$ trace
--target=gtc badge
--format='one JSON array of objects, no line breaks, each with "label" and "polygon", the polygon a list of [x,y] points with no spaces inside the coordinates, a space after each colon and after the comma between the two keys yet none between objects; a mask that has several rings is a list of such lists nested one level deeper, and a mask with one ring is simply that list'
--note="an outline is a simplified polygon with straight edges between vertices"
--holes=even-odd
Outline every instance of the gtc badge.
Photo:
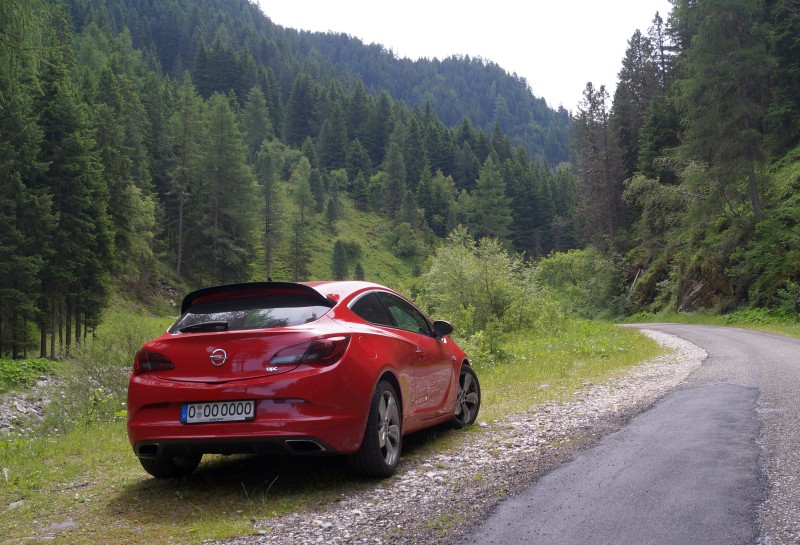
[{"label": "gtc badge", "polygon": [[213,351],[210,356],[210,360],[212,365],[216,367],[222,366],[227,360],[227,353],[222,349],[217,348]]}]

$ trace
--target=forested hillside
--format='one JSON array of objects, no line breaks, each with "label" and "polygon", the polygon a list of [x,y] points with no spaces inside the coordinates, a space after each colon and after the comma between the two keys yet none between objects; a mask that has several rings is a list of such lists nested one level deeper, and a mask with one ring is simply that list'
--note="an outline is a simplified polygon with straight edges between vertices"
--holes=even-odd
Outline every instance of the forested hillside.
[{"label": "forested hillside", "polygon": [[[143,298],[165,288],[173,293],[201,285],[271,278],[282,280],[357,277],[391,283],[424,273],[441,240],[461,224],[458,239],[489,237],[519,263],[533,263],[529,293],[556,294],[577,314],[615,316],[641,311],[762,308],[795,318],[800,279],[800,13],[794,0],[674,0],[671,14],[656,15],[650,28],[632,33],[613,98],[604,87],[588,83],[575,119],[533,97],[524,81],[483,60],[466,58],[411,62],[347,36],[298,32],[275,25],[247,0],[7,0],[0,9],[0,356],[36,352],[56,358],[94,329],[113,292],[126,289]],[[565,134],[572,131],[569,154]]]},{"label": "forested hillside", "polygon": [[[409,63],[344,36],[313,35],[276,27],[246,0],[184,0],[169,2],[98,0],[10,0],[0,11],[0,248],[0,352],[16,357],[29,351],[56,358],[91,333],[114,291],[125,288],[143,298],[172,284],[181,290],[203,285],[271,278],[278,280],[360,277],[391,283],[421,273],[438,240],[461,223],[475,236],[496,236],[510,249],[533,257],[576,245],[570,216],[576,191],[568,168],[555,165],[566,157],[564,133],[571,120],[565,112],[553,113],[531,95],[524,82],[493,65],[470,59]],[[518,132],[517,120],[528,126],[526,146],[515,145],[504,129]],[[359,73],[347,59],[359,58]]]},{"label": "forested hillside", "polygon": [[742,307],[763,307],[795,319],[800,280],[800,209],[797,202],[800,172],[800,11],[795,0],[675,0],[668,19],[656,18],[648,32],[635,32],[630,38],[613,101],[603,86],[587,85],[576,122],[576,173],[583,200],[579,214],[583,241],[601,249],[618,263],[625,285],[624,294],[631,310],[682,310],[715,309],[723,312]]},{"label": "forested hillside", "polygon": [[544,159],[554,166],[570,159],[567,138],[571,121],[569,113],[561,107],[557,112],[549,108],[544,100],[533,96],[525,80],[489,61],[467,57],[414,61],[399,58],[379,45],[365,45],[358,39],[343,34],[306,32],[275,25],[247,0],[175,0],[164,2],[145,0],[69,0],[72,16],[78,29],[100,17],[114,33],[129,29],[134,47],[155,56],[163,71],[179,81],[186,69],[192,70],[199,93],[206,99],[214,92],[233,89],[241,102],[253,84],[260,84],[274,110],[274,116],[280,117],[279,101],[287,99],[297,75],[302,72],[323,83],[335,78],[349,92],[358,81],[372,97],[385,91],[410,107],[429,105],[447,127],[456,127],[466,118],[475,128],[491,132],[497,123],[515,146],[521,145],[532,158]]}]

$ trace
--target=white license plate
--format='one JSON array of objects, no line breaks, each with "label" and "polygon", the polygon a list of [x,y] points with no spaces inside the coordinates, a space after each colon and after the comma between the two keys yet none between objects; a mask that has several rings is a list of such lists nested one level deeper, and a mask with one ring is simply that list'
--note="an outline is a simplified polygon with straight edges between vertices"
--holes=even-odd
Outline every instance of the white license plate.
[{"label": "white license plate", "polygon": [[255,401],[251,400],[238,401],[210,402],[184,404],[181,410],[180,421],[185,424],[202,423],[244,421],[253,419],[255,414]]}]

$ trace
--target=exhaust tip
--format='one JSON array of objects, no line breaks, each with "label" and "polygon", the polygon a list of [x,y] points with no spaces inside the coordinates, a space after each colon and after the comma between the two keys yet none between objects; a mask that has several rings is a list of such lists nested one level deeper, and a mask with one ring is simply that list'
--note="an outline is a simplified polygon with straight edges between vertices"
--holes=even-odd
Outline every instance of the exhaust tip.
[{"label": "exhaust tip", "polygon": [[136,450],[136,455],[142,457],[157,457],[159,453],[159,445],[156,443],[146,443],[144,444],[137,445]]},{"label": "exhaust tip", "polygon": [[325,452],[327,449],[315,441],[307,439],[297,440],[291,439],[285,441],[286,445],[289,449],[291,451],[296,454],[304,454]]}]

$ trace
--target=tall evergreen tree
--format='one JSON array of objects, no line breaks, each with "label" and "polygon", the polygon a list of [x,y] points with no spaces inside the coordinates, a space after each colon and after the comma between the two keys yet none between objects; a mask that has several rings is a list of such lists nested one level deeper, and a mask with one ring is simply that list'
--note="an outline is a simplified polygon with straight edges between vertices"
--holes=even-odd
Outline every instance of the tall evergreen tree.
[{"label": "tall evergreen tree", "polygon": [[501,165],[497,161],[496,156],[490,155],[481,169],[475,190],[472,195],[471,206],[468,213],[469,221],[468,225],[470,230],[478,238],[493,237],[504,241],[508,240],[513,219],[510,206],[511,202],[506,193],[506,183],[502,175]]},{"label": "tall evergreen tree", "polygon": [[310,273],[309,268],[310,258],[311,220],[313,216],[314,199],[310,186],[311,166],[306,158],[302,157],[293,170],[290,182],[294,197],[296,212],[292,225],[292,237],[290,244],[289,264],[291,269],[293,281],[307,280]]},{"label": "tall evergreen tree", "polygon": [[615,92],[610,122],[620,150],[623,163],[623,177],[627,179],[632,176],[637,167],[642,128],[645,114],[651,102],[659,91],[658,67],[653,60],[653,45],[649,38],[644,36],[637,30],[629,40],[627,50],[622,62],[622,68],[618,75],[618,84]]},{"label": "tall evergreen tree", "polygon": [[248,156],[251,160],[254,159],[260,148],[263,141],[270,139],[274,136],[269,112],[267,102],[261,89],[257,86],[253,86],[248,93],[248,97],[242,112],[243,123],[242,123],[249,152]]},{"label": "tall evergreen tree", "polygon": [[169,183],[167,212],[168,216],[167,230],[176,256],[176,272],[179,277],[182,273],[186,236],[186,213],[188,204],[191,200],[192,191],[198,189],[203,166],[202,159],[202,147],[206,137],[205,125],[203,121],[203,103],[196,91],[187,72],[178,93],[175,110],[168,121],[166,141],[167,172]]},{"label": "tall evergreen tree", "polygon": [[255,169],[258,181],[260,184],[264,202],[264,221],[264,275],[265,279],[271,278],[275,260],[276,249],[281,236],[281,225],[282,209],[279,195],[274,155],[269,142],[264,141],[256,158]]},{"label": "tall evergreen tree", "polygon": [[71,51],[73,40],[70,23],[63,7],[56,7],[50,26],[50,45],[40,82],[43,90],[37,105],[40,116],[39,123],[43,130],[42,160],[49,165],[41,180],[44,189],[52,195],[54,214],[59,218],[53,239],[54,251],[42,273],[42,283],[46,288],[46,297],[53,313],[63,302],[66,306],[67,350],[70,345],[74,325],[75,339],[80,342],[84,325],[92,326],[97,324],[110,290],[110,275],[114,255],[112,226],[108,213],[109,193],[102,176],[102,166],[95,147],[88,109],[79,99],[77,87],[71,76],[75,67]]},{"label": "tall evergreen tree", "polygon": [[347,105],[346,120],[347,118],[347,133],[351,139],[364,139],[367,134],[367,123],[370,115],[369,102],[363,83],[359,80],[355,87]]},{"label": "tall evergreen tree", "polygon": [[332,103],[329,115],[322,125],[319,136],[319,145],[318,143],[320,165],[324,168],[331,169],[336,169],[345,167],[346,163],[347,149],[347,126],[340,102]]},{"label": "tall evergreen tree", "polygon": [[213,285],[246,280],[250,277],[253,249],[252,245],[255,231],[255,208],[252,203],[257,202],[257,191],[253,173],[246,161],[247,147],[233,111],[227,98],[217,92],[209,100],[206,115],[207,137],[203,147],[203,170],[197,188],[193,193],[193,219],[190,237],[191,262],[198,272],[208,275],[208,281]]},{"label": "tall evergreen tree", "polygon": [[332,256],[332,273],[334,280],[345,280],[348,275],[348,258],[345,245],[342,241],[337,239],[334,245]]},{"label": "tall evergreen tree", "polygon": [[584,241],[595,243],[599,248],[606,249],[613,243],[618,228],[624,224],[625,220],[624,204],[622,198],[624,170],[618,149],[616,139],[612,133],[609,118],[608,94],[604,86],[596,89],[590,81],[583,92],[583,99],[580,105],[575,130],[575,144],[577,156],[577,176],[582,187],[583,197],[580,214],[583,224]]},{"label": "tall evergreen tree", "polygon": [[377,165],[383,163],[389,141],[389,136],[393,129],[392,105],[390,96],[385,91],[380,94],[377,104],[370,111],[365,138],[362,142],[369,153],[372,164]]},{"label": "tall evergreen tree", "polygon": [[298,147],[303,143],[306,138],[315,136],[313,132],[314,115],[317,98],[317,94],[310,76],[305,73],[301,73],[296,78],[286,106],[283,134],[285,141],[290,145]]},{"label": "tall evergreen tree", "polygon": [[779,155],[800,142],[800,11],[795,0],[771,0],[770,19],[772,24],[771,55],[777,62],[778,68],[775,74],[774,91],[766,119],[766,143],[773,155]]},{"label": "tall evergreen tree", "polygon": [[44,320],[39,305],[41,289],[40,274],[52,251],[53,228],[56,220],[51,211],[51,197],[35,182],[47,166],[40,162],[39,153],[42,135],[33,110],[31,94],[23,83],[11,79],[24,79],[33,67],[20,63],[13,72],[0,72],[0,256],[0,278],[4,279],[0,285],[0,358],[6,354],[18,358],[29,342],[29,323],[38,323],[45,343],[40,352],[42,358],[46,356],[46,332],[49,320]]},{"label": "tall evergreen tree", "polygon": [[678,103],[682,114],[681,121],[684,131],[682,150],[686,157],[708,163],[710,170],[705,190],[709,191],[710,202],[720,203],[743,200],[737,195],[739,181],[744,178],[754,218],[758,221],[761,217],[761,201],[759,179],[765,159],[762,142],[765,112],[770,98],[768,83],[772,75],[772,60],[767,53],[763,3],[749,0],[706,0],[690,8],[700,22],[683,62],[684,77],[679,81]]},{"label": "tall evergreen tree", "polygon": [[399,145],[393,142],[390,146],[386,156],[386,161],[384,168],[388,178],[386,190],[386,210],[387,214],[390,218],[394,218],[402,205],[407,190],[406,181],[406,172],[404,158]]}]

